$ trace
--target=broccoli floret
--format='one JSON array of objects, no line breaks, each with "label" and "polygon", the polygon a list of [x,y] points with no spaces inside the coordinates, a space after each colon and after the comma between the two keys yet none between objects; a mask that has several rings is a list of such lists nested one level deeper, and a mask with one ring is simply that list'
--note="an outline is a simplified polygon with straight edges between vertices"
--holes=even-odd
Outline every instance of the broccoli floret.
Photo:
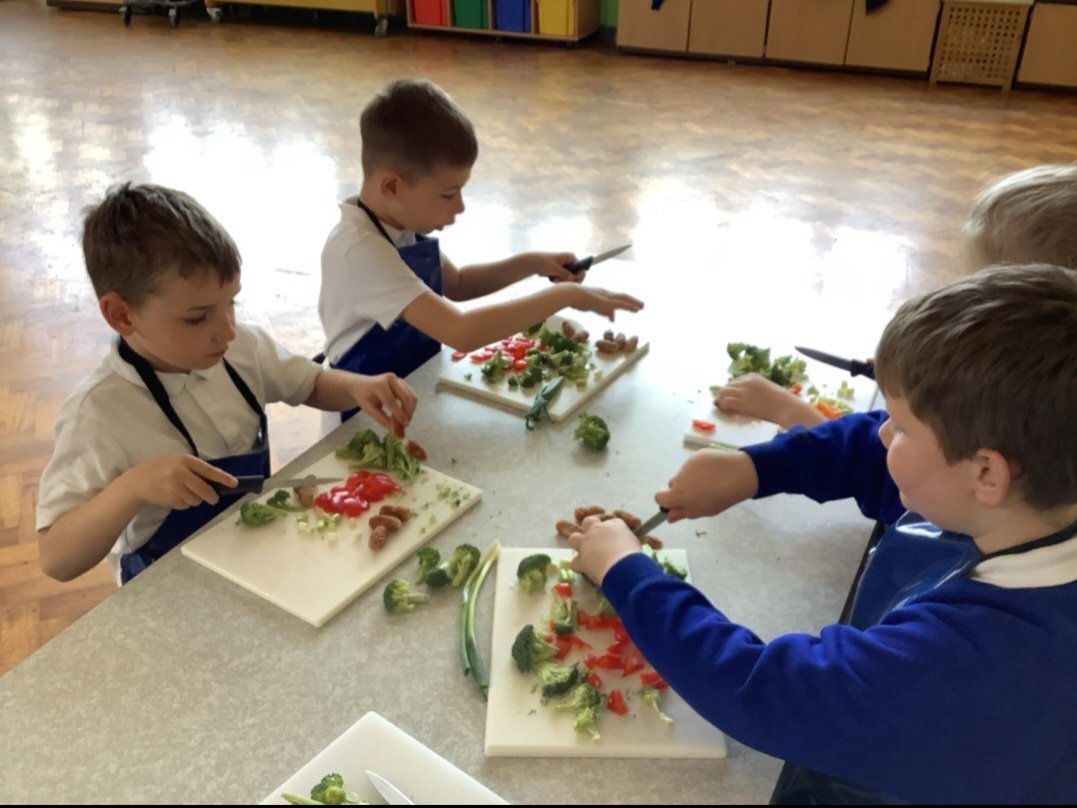
[{"label": "broccoli floret", "polygon": [[385,462],[384,469],[388,471],[397,471],[405,481],[413,480],[422,469],[421,462],[416,458],[407,452],[405,444],[391,434],[387,434],[384,439]]},{"label": "broccoli floret", "polygon": [[289,492],[284,489],[278,489],[266,502],[267,506],[280,510],[294,512],[300,512],[305,511],[308,509],[300,504],[292,504]]},{"label": "broccoli floret", "polygon": [[579,666],[574,664],[570,665],[551,663],[541,667],[539,671],[542,684],[541,691],[543,698],[547,699],[564,694],[577,685],[580,679]]},{"label": "broccoli floret", "polygon": [[323,804],[330,805],[353,804],[360,804],[357,794],[346,792],[342,776],[336,772],[324,776],[320,782],[310,790],[310,799],[291,794],[280,795],[292,804]]},{"label": "broccoli floret", "polygon": [[530,555],[521,560],[518,566],[517,573],[518,586],[522,592],[529,594],[536,594],[544,592],[552,561],[549,555],[540,553]]},{"label": "broccoli floret", "polygon": [[672,575],[682,580],[687,579],[687,570],[683,567],[676,565],[666,557],[662,557],[659,561],[662,568],[667,574]]},{"label": "broccoli floret", "polygon": [[415,605],[429,600],[429,595],[415,590],[407,580],[398,578],[390,581],[386,586],[383,593],[383,602],[387,611],[391,613],[400,613],[412,611]]},{"label": "broccoli floret", "polygon": [[664,713],[661,707],[662,695],[661,691],[649,685],[645,685],[639,692],[643,702],[653,708],[663,722],[670,725],[674,724],[674,720]]},{"label": "broccoli floret", "polygon": [[573,709],[575,713],[574,730],[579,734],[585,734],[590,736],[592,740],[597,741],[601,737],[596,727],[603,700],[601,693],[587,682],[583,682],[575,687],[569,700],[557,707],[557,709]]},{"label": "broccoli floret", "polygon": [[529,624],[519,631],[513,643],[511,653],[513,659],[521,672],[526,673],[536,670],[544,663],[554,658],[558,650],[556,646],[548,642],[536,632],[533,625]]},{"label": "broccoli floret", "polygon": [[428,546],[424,546],[417,551],[416,555],[418,559],[419,567],[418,575],[415,582],[420,583],[424,582],[429,572],[437,566],[440,560],[440,554],[438,550]]},{"label": "broccoli floret", "polygon": [[450,585],[452,579],[447,562],[443,562],[428,572],[423,582],[431,589],[441,589]]},{"label": "broccoli floret", "polygon": [[262,526],[271,522],[281,516],[281,512],[278,510],[258,502],[246,502],[241,506],[240,513],[240,521],[244,524],[253,527]]},{"label": "broccoli floret", "polygon": [[578,625],[577,617],[578,613],[577,602],[572,598],[555,597],[550,610],[549,619],[553,626],[555,632],[560,635],[576,632]]},{"label": "broccoli floret", "polygon": [[805,378],[806,362],[800,359],[795,359],[790,355],[785,355],[774,360],[768,375],[771,381],[784,387],[789,387]]},{"label": "broccoli floret", "polygon": [[571,561],[566,559],[565,559],[558,562],[557,567],[559,583],[560,582],[571,584],[575,582],[577,575],[571,568]]},{"label": "broccoli floret", "polygon": [[588,448],[595,451],[602,451],[607,445],[610,438],[609,428],[602,417],[585,413],[581,413],[574,434],[575,438]]},{"label": "broccoli floret", "polygon": [[586,346],[572,338],[568,337],[562,333],[553,331],[547,327],[543,327],[540,332],[539,338],[542,343],[550,354],[554,354],[567,352],[572,353],[579,353],[586,350]]},{"label": "broccoli floret", "polygon": [[513,362],[498,351],[487,361],[481,367],[481,374],[485,380],[492,383],[497,382],[504,378],[506,374],[506,369],[511,367]]},{"label": "broccoli floret", "polygon": [[469,544],[462,544],[455,549],[448,560],[448,566],[451,577],[451,582],[453,586],[458,588],[463,585],[480,560],[481,554],[477,547]]}]

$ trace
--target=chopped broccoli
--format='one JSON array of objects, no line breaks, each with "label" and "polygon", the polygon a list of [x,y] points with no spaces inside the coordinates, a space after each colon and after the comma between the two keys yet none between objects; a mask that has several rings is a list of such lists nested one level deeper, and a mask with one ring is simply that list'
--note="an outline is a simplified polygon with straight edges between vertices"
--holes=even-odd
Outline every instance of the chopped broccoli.
[{"label": "chopped broccoli", "polygon": [[398,472],[404,480],[414,479],[422,469],[421,463],[406,451],[403,443],[389,433],[381,440],[371,428],[360,431],[344,446],[336,450],[336,456],[346,461],[354,468],[373,468]]},{"label": "chopped broccoli", "polygon": [[554,658],[557,652],[557,647],[536,633],[533,625],[527,624],[517,635],[513,643],[511,653],[513,659],[521,672],[526,673],[536,670],[544,663]]},{"label": "chopped broccoli", "polygon": [[586,351],[586,346],[572,338],[567,336],[562,333],[554,331],[545,326],[540,329],[539,339],[550,354],[566,353],[580,353]]},{"label": "chopped broccoli", "polygon": [[517,578],[519,589],[523,592],[529,594],[536,594],[544,592],[547,579],[552,562],[550,556],[542,553],[529,555],[520,561],[517,571]]},{"label": "chopped broccoli", "polygon": [[550,610],[549,619],[556,634],[561,635],[572,633],[576,631],[578,626],[578,607],[574,598],[555,597]]},{"label": "chopped broccoli", "polygon": [[477,547],[466,543],[457,547],[450,556],[448,562],[452,585],[458,588],[464,584],[468,577],[478,564],[481,554]]},{"label": "chopped broccoli", "polygon": [[510,386],[517,387],[524,389],[529,389],[542,382],[544,378],[543,370],[536,360],[533,364],[529,363],[528,369],[524,371],[510,375],[507,380]]},{"label": "chopped broccoli", "polygon": [[600,451],[606,448],[610,438],[609,428],[602,417],[586,413],[581,413],[573,436],[590,450]]},{"label": "chopped broccoli", "polygon": [[687,570],[683,567],[677,565],[664,556],[658,561],[662,568],[667,574],[672,575],[682,580],[687,579]]},{"label": "chopped broccoli", "polygon": [[398,578],[390,581],[386,586],[383,592],[383,602],[387,611],[391,613],[400,613],[412,611],[415,605],[429,600],[429,595],[415,590],[407,580]]},{"label": "chopped broccoli", "polygon": [[575,686],[580,680],[579,666],[574,664],[570,665],[564,664],[551,663],[541,667],[539,671],[542,684],[541,691],[543,698],[549,698],[565,694]]},{"label": "chopped broccoli", "polygon": [[492,357],[481,366],[481,373],[484,379],[489,382],[497,382],[505,377],[507,369],[512,367],[513,362],[500,351],[497,351]]},{"label": "chopped broccoli", "polygon": [[450,584],[452,579],[447,562],[443,562],[429,571],[426,575],[423,582],[432,589],[440,589],[444,588]]},{"label": "chopped broccoli", "polygon": [[423,583],[429,572],[437,566],[440,560],[440,554],[438,550],[428,546],[424,546],[419,549],[416,554],[419,564],[419,569],[416,583]]},{"label": "chopped broccoli", "polygon": [[270,507],[285,511],[298,512],[306,511],[308,509],[300,504],[292,504],[289,492],[285,489],[278,489],[265,503]]},{"label": "chopped broccoli", "polygon": [[639,692],[643,702],[653,708],[663,722],[670,725],[674,724],[674,720],[664,713],[661,706],[662,696],[661,691],[649,685],[645,685]]},{"label": "chopped broccoli", "polygon": [[309,797],[287,792],[281,793],[280,797],[290,804],[301,805],[341,805],[366,804],[358,799],[358,795],[346,791],[342,776],[337,773],[325,775],[320,782],[312,788]]},{"label": "chopped broccoli", "polygon": [[744,343],[727,343],[727,352],[732,360],[731,379],[750,373],[757,373],[786,388],[806,378],[806,364],[804,360],[794,358],[790,355],[778,357],[771,361],[769,348],[764,349],[757,346]]},{"label": "chopped broccoli", "polygon": [[253,527],[263,526],[273,521],[281,516],[281,511],[258,502],[247,502],[240,506],[240,521],[244,524]]},{"label": "chopped broccoli", "polygon": [[585,681],[576,686],[572,693],[571,698],[556,706],[555,709],[572,709],[575,713],[574,730],[579,734],[587,734],[595,741],[599,740],[600,735],[597,729],[597,723],[603,699],[602,694]]},{"label": "chopped broccoli", "polygon": [[563,559],[557,563],[558,576],[559,582],[573,584],[577,577],[576,572],[571,569],[571,561],[567,559]]}]

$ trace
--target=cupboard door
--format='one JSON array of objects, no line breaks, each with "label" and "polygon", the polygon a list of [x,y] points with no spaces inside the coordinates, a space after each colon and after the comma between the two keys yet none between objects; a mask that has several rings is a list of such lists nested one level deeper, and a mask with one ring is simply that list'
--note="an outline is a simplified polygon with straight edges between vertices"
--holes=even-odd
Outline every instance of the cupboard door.
[{"label": "cupboard door", "polygon": [[692,0],[688,50],[693,53],[761,58],[764,54],[769,0]]},{"label": "cupboard door", "polygon": [[854,0],[771,0],[771,6],[765,55],[769,59],[775,59],[835,65],[844,65],[852,8]]},{"label": "cupboard door", "polygon": [[854,0],[854,5],[845,62],[848,65],[923,72],[929,71],[932,51],[942,0],[893,0],[871,14],[867,14],[865,0]]},{"label": "cupboard door", "polygon": [[687,50],[689,26],[692,0],[663,0],[658,10],[652,10],[652,0],[620,0],[616,35],[618,47],[684,52]]},{"label": "cupboard door", "polygon": [[1058,5],[1038,2],[1034,5],[1017,78],[1021,82],[1077,87],[1077,5]]}]

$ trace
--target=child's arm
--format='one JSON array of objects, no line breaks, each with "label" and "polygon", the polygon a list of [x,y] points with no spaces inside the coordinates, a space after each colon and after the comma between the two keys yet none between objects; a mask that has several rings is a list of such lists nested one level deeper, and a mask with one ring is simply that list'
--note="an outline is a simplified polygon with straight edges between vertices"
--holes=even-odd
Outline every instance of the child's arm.
[{"label": "child's arm", "polygon": [[715,406],[723,413],[761,419],[774,423],[787,430],[797,425],[811,427],[828,420],[819,410],[787,389],[756,373],[752,373],[735,378],[722,387],[714,402]]},{"label": "child's arm", "polygon": [[485,296],[533,275],[547,276],[556,281],[567,281],[582,282],[587,271],[572,273],[564,267],[576,259],[573,253],[557,253],[527,252],[501,261],[458,268],[442,255],[442,272],[443,294],[450,300],[463,301]]},{"label": "child's arm", "polygon": [[210,481],[233,487],[238,483],[232,475],[192,455],[175,455],[144,462],[123,473],[88,501],[63,514],[48,527],[39,531],[39,552],[41,566],[46,575],[61,581],[71,580],[88,571],[104,559],[126,526],[144,506],[151,505],[172,509],[184,509],[206,502],[214,504],[220,500]]},{"label": "child's arm", "polygon": [[563,308],[597,312],[613,321],[616,310],[639,311],[644,303],[631,296],[573,283],[556,285],[517,299],[463,311],[447,300],[431,291],[421,294],[406,307],[403,314],[406,321],[429,336],[460,351],[470,351],[511,335],[545,319]]},{"label": "child's arm", "polygon": [[715,515],[742,501],[753,498],[758,490],[759,482],[752,459],[742,451],[732,452],[724,450],[702,449],[692,454],[670,481],[668,488],[658,492],[655,499],[658,504],[669,511],[668,520],[674,522],[684,518],[696,518]]},{"label": "child's arm", "polygon": [[336,369],[326,369],[318,374],[309,398],[303,403],[318,409],[338,412],[358,406],[381,425],[398,437],[403,437],[406,428],[410,423],[417,401],[415,393],[407,383],[392,373],[369,376]]}]

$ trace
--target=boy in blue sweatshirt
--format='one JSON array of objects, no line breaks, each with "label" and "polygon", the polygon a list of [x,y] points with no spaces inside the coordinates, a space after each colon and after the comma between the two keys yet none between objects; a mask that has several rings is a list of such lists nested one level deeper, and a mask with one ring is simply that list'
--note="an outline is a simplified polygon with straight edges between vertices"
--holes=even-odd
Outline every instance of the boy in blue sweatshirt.
[{"label": "boy in blue sweatshirt", "polygon": [[817,636],[790,634],[766,642],[725,616],[691,585],[662,573],[622,522],[588,519],[568,543],[579,552],[572,566],[597,581],[649,662],[696,711],[742,743],[822,773],[833,789],[815,792],[820,800],[1004,803],[1077,802],[1077,690],[1069,680],[1077,665],[1077,423],[1071,418],[1077,382],[1077,273],[1054,265],[997,266],[905,303],[883,333],[876,355],[877,379],[889,412],[852,415],[733,453],[704,450],[693,454],[655,499],[673,521],[717,514],[745,498],[800,492],[820,501],[854,497],[864,512],[885,522],[906,511],[878,543],[855,594],[850,625],[829,625]]}]

